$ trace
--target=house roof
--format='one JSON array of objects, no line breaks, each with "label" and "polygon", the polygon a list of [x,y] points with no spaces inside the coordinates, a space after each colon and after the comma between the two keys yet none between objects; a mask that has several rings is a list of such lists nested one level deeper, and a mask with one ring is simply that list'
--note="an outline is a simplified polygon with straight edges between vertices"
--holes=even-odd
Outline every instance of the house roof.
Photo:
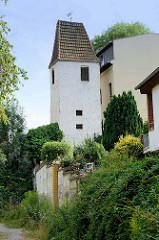
[{"label": "house roof", "polygon": [[95,54],[92,46],[87,33],[83,24],[84,23],[70,22],[66,21],[58,20],[56,27],[56,31],[55,36],[53,51],[51,59],[49,66],[49,69],[57,60],[64,61],[84,61],[95,62],[99,62],[99,61]]},{"label": "house roof", "polygon": [[159,35],[159,33],[146,33],[148,34],[144,34],[132,36],[127,37],[119,38],[113,40],[108,43],[103,47],[96,53],[97,57],[98,57],[104,52],[111,46],[112,46],[114,41],[121,41],[127,39],[134,38],[145,37],[150,36],[154,36]]},{"label": "house roof", "polygon": [[96,53],[97,57],[98,57],[110,47],[113,45],[113,41],[111,41],[108,43],[101,49]]},{"label": "house roof", "polygon": [[158,83],[159,85],[159,67],[157,68],[146,78],[135,87],[135,90],[140,89],[140,92],[143,94],[145,94],[151,91],[153,87],[154,88]]}]

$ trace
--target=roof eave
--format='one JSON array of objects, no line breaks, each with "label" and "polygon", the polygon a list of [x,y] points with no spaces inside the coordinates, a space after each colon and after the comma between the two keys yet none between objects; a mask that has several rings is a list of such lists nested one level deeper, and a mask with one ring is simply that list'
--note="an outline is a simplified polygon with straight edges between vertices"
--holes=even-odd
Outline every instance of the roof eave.
[{"label": "roof eave", "polygon": [[66,62],[81,62],[81,63],[85,62],[88,63],[86,62],[91,63],[98,63],[99,65],[99,60],[98,59],[96,60],[78,60],[74,59],[76,60],[64,59],[56,59],[55,61],[49,64],[48,69],[52,69],[51,68],[56,62],[60,61],[63,62],[61,61]]},{"label": "roof eave", "polygon": [[111,62],[107,62],[107,63],[103,65],[100,69],[100,74],[110,67],[111,66],[114,64]]},{"label": "roof eave", "polygon": [[110,42],[106,44],[103,48],[99,50],[96,54],[97,57],[100,55],[111,46],[113,45],[113,41],[110,41]]},{"label": "roof eave", "polygon": [[157,68],[146,78],[135,87],[135,90],[139,89],[149,81],[158,73],[159,73],[159,67]]}]

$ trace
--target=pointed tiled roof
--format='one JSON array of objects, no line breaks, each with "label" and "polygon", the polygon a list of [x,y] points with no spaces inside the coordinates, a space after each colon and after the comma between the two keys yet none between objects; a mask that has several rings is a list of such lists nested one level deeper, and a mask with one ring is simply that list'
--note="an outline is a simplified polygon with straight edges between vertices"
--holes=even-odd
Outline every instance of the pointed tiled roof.
[{"label": "pointed tiled roof", "polygon": [[58,20],[56,28],[55,38],[54,42],[54,46],[51,60],[49,65],[49,69],[57,60],[66,61],[84,61],[95,62],[99,62],[99,61],[95,54],[88,36],[84,26],[82,23],[64,21]]}]

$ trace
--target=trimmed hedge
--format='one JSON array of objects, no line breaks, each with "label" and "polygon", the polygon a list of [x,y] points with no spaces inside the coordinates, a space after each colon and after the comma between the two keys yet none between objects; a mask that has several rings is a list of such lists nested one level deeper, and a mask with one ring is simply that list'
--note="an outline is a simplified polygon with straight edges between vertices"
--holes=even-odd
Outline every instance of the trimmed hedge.
[{"label": "trimmed hedge", "polygon": [[71,145],[67,142],[61,141],[63,142],[59,142],[53,141],[55,142],[48,142],[43,145],[41,152],[41,159],[42,161],[46,160],[48,161],[52,161],[56,159],[57,159],[58,156],[68,156],[73,157],[73,151]]}]

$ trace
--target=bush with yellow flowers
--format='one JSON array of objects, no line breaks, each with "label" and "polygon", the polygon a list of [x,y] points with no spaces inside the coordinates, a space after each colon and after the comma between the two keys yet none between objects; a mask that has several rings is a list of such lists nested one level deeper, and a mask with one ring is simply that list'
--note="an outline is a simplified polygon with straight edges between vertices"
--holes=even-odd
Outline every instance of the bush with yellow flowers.
[{"label": "bush with yellow flowers", "polygon": [[128,154],[128,156],[133,156],[137,158],[141,158],[143,155],[143,143],[142,145],[140,137],[135,137],[132,135],[126,135],[125,137],[121,136],[120,136],[119,140],[115,145],[114,150],[115,150],[121,154]]}]

